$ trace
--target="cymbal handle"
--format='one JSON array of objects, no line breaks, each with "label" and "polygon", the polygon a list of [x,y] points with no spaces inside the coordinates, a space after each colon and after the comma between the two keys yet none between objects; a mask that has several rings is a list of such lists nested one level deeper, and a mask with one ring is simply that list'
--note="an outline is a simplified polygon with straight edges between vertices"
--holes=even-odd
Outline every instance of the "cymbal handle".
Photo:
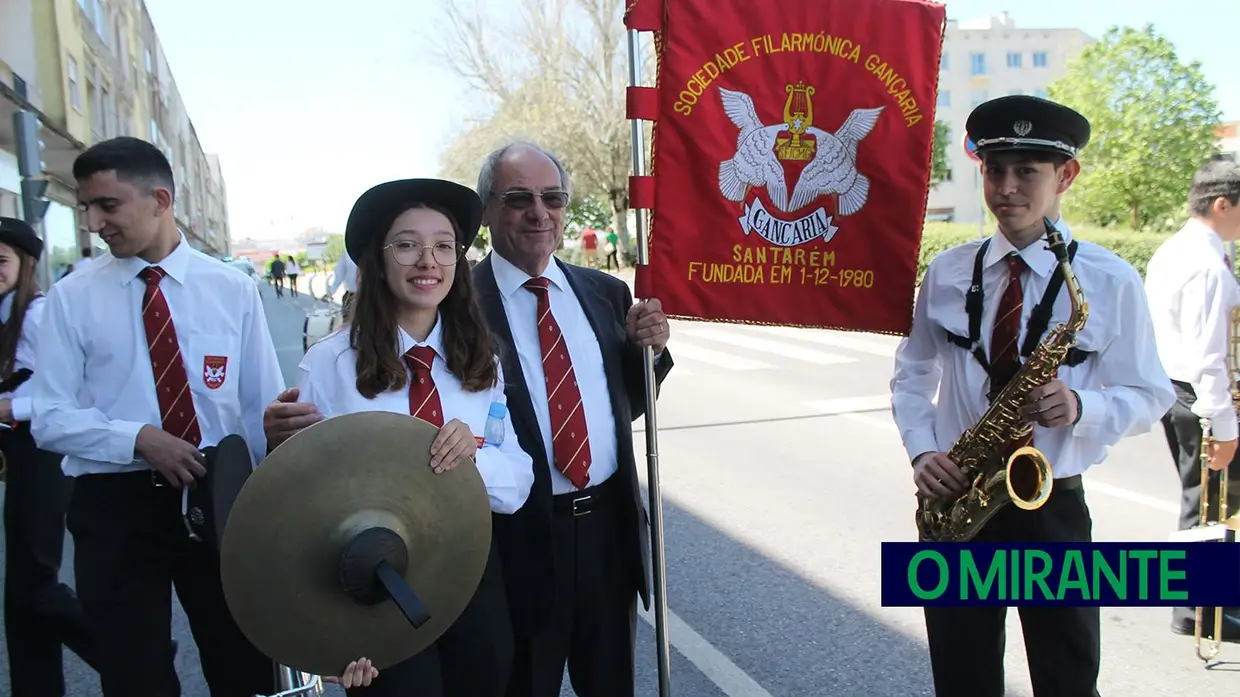
[{"label": "cymbal handle", "polygon": [[403,577],[386,560],[380,562],[375,571],[376,577],[383,586],[388,595],[415,629],[421,628],[431,617],[424,604]]}]

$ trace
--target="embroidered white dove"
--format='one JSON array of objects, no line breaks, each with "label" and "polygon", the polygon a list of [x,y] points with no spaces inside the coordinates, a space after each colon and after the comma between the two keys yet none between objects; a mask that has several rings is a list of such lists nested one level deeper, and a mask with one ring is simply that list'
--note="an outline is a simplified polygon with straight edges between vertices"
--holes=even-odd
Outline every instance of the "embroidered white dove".
[{"label": "embroidered white dove", "polygon": [[786,212],[797,211],[821,195],[839,193],[839,215],[847,215],[859,211],[868,198],[869,179],[856,171],[857,144],[872,130],[883,107],[854,110],[835,135],[812,126],[805,130],[816,138],[816,154],[802,172],[789,200],[783,169],[774,152],[777,135],[786,128],[785,123],[765,127],[758,118],[751,98],[746,94],[721,88],[720,92],[725,112],[740,129],[736,155],[720,164],[720,192],[729,200],[742,202],[749,187],[765,187],[772,204]]}]

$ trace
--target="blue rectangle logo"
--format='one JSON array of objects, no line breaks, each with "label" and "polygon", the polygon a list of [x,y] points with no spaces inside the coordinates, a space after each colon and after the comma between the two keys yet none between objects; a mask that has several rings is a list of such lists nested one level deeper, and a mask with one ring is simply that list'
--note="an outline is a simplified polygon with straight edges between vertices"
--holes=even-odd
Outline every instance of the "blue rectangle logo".
[{"label": "blue rectangle logo", "polygon": [[909,607],[967,605],[1023,606],[1042,605],[1085,606],[1175,606],[1228,607],[1240,605],[1240,544],[1212,542],[1178,543],[1054,543],[1032,544],[883,542],[881,551],[882,605]]}]

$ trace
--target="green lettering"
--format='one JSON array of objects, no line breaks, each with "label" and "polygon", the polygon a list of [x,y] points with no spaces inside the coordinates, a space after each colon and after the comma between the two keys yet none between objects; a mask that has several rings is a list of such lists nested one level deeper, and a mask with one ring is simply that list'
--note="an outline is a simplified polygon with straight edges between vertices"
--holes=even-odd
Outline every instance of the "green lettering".
[{"label": "green lettering", "polygon": [[1182,590],[1172,591],[1169,587],[1170,580],[1186,580],[1186,571],[1182,570],[1172,571],[1169,566],[1170,559],[1183,560],[1186,556],[1186,552],[1182,550],[1164,550],[1159,553],[1160,563],[1160,600],[1185,600],[1188,596],[1187,592]]},{"label": "green lettering", "polygon": [[1100,550],[1095,550],[1093,554],[1093,584],[1095,597],[1101,600],[1102,596],[1100,575],[1105,575],[1118,600],[1127,600],[1127,561],[1126,552],[1121,551],[1119,571],[1118,578],[1106,557]]},{"label": "green lettering", "polygon": [[1068,589],[1080,590],[1082,600],[1090,601],[1090,588],[1086,578],[1081,552],[1077,550],[1069,550],[1065,558],[1058,589],[1056,600],[1063,600]]},{"label": "green lettering", "polygon": [[[1045,551],[1030,549],[1025,551],[1024,562],[1026,576],[1024,586],[1024,599],[1029,600],[1033,594],[1033,586],[1035,582],[1041,589],[1043,598],[1050,599],[1053,595],[1044,580],[1051,571],[1051,557]],[[1035,558],[1042,562],[1042,568],[1036,571],[1032,569],[1032,563]]]},{"label": "green lettering", "polygon": [[1135,550],[1127,552],[1129,557],[1140,561],[1139,572],[1139,598],[1144,600],[1149,598],[1149,565],[1151,560],[1155,558],[1157,552],[1153,550]]},{"label": "green lettering", "polygon": [[976,598],[980,600],[988,599],[997,577],[1000,595],[1004,592],[1004,583],[1006,563],[1006,552],[1002,550],[997,550],[988,567],[984,582],[980,577],[973,555],[969,550],[963,550],[961,563],[962,569],[960,600],[965,600],[969,598],[969,588],[977,590]]},{"label": "green lettering", "polygon": [[[910,590],[921,600],[930,600],[939,598],[946,589],[949,582],[949,572],[947,562],[941,554],[933,550],[923,550],[914,555],[909,564],[908,573],[908,581]],[[920,585],[917,572],[921,562],[928,559],[934,561],[939,567],[939,582],[931,592],[926,590]]]}]

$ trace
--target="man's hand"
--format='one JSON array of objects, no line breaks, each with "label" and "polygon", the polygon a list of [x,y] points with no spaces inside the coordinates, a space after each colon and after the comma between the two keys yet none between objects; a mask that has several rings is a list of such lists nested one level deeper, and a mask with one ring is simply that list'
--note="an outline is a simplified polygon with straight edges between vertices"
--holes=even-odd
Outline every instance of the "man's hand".
[{"label": "man's hand", "polygon": [[965,491],[969,482],[958,466],[943,452],[930,452],[920,455],[914,463],[914,481],[918,488],[919,493],[931,499],[936,499],[959,495]]},{"label": "man's hand", "polygon": [[439,474],[454,468],[463,456],[475,454],[477,450],[477,442],[474,435],[468,425],[458,419],[454,419],[445,424],[432,444],[430,451],[431,457],[430,466],[435,473]]},{"label": "man's hand", "polygon": [[303,429],[320,421],[324,418],[317,410],[317,406],[311,403],[301,403],[297,401],[300,393],[299,388],[294,387],[284,391],[266,408],[263,418],[264,431],[270,450],[274,448]]},{"label": "man's hand", "polygon": [[138,434],[135,447],[137,453],[163,475],[173,487],[178,488],[191,485],[206,474],[205,463],[206,457],[197,447],[169,433],[150,425],[144,425]]},{"label": "man's hand", "polygon": [[626,320],[626,326],[629,339],[639,346],[651,346],[656,354],[660,353],[666,345],[670,337],[670,330],[666,316],[661,309],[661,303],[657,298],[636,303],[630,308]]},{"label": "man's hand", "polygon": [[1078,415],[1077,396],[1061,381],[1057,379],[1035,389],[1030,393],[1028,402],[1022,407],[1022,415],[1028,423],[1036,424],[1047,428],[1071,426],[1076,420]]},{"label": "man's hand", "polygon": [[1228,441],[1213,441],[1209,451],[1209,457],[1207,465],[1210,470],[1219,471],[1223,470],[1228,467],[1235,456],[1238,442],[1235,438]]}]

